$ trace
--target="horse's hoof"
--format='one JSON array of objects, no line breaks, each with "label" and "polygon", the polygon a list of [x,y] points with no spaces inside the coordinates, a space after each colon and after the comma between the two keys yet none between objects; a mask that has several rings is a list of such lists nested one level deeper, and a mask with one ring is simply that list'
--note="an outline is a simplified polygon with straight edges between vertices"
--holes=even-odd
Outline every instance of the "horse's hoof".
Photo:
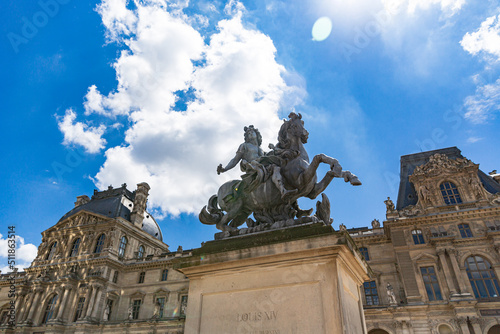
[{"label": "horse's hoof", "polygon": [[350,181],[350,182],[353,186],[357,186],[362,185],[361,181],[356,177],[358,176],[353,176],[355,177],[351,177],[349,181]]}]

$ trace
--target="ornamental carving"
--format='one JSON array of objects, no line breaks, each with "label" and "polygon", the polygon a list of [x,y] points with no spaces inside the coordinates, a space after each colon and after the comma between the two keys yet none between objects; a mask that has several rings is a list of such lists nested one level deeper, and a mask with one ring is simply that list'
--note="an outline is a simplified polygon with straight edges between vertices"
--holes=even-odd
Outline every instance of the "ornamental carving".
[{"label": "ornamental carving", "polygon": [[444,154],[436,153],[429,158],[429,162],[421,166],[417,166],[413,172],[412,176],[419,176],[423,175],[428,176],[436,176],[441,175],[445,170],[448,174],[457,173],[462,169],[467,167],[471,167],[478,166],[468,159],[464,158],[458,158],[455,160],[450,159]]},{"label": "ornamental carving", "polygon": [[410,205],[399,211],[399,216],[404,217],[410,217],[415,216],[423,212],[422,211],[422,210],[413,205]]}]

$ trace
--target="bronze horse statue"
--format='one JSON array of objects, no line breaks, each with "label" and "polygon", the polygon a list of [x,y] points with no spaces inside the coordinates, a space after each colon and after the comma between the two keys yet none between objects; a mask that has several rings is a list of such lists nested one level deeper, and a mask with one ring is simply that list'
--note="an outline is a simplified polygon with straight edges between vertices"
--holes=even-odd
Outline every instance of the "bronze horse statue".
[{"label": "bronze horse statue", "polygon": [[[219,188],[217,195],[213,195],[206,206],[200,211],[199,218],[202,223],[216,226],[220,231],[233,231],[246,222],[251,227],[260,224],[266,224],[271,225],[278,221],[284,221],[310,215],[312,210],[305,211],[298,209],[297,198],[304,197],[314,199],[325,190],[334,177],[340,177],[354,185],[362,185],[355,175],[348,171],[343,171],[341,166],[337,160],[324,154],[315,155],[311,162],[303,144],[307,142],[309,132],[304,128],[304,124],[301,114],[291,112],[288,120],[284,120],[278,135],[278,142],[276,146],[270,145],[271,151],[257,161],[252,162],[251,166],[257,166],[255,173],[249,177],[250,183],[239,180],[228,181]],[[279,164],[279,170],[284,185],[290,194],[285,198],[270,177],[264,175],[266,170],[273,170],[265,166],[271,164]],[[328,164],[331,168],[318,183],[316,172],[320,163]],[[257,222],[249,218],[252,213]]]}]

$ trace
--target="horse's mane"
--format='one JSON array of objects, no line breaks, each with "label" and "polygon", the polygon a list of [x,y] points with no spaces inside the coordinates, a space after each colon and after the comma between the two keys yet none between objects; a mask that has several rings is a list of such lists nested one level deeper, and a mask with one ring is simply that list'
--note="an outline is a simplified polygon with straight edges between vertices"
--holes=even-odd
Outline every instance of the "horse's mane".
[{"label": "horse's mane", "polygon": [[278,134],[278,143],[277,147],[281,149],[289,149],[291,144],[290,140],[287,139],[287,134],[289,127],[290,129],[291,120],[300,119],[302,119],[302,115],[300,113],[296,114],[295,112],[291,112],[288,116],[290,120],[284,120],[284,122],[281,127]]}]

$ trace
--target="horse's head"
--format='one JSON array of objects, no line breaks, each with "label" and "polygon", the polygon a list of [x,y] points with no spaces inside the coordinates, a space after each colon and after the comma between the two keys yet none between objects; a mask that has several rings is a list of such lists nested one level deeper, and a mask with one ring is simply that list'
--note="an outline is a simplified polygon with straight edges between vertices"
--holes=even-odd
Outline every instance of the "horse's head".
[{"label": "horse's head", "polygon": [[285,120],[279,131],[278,140],[282,148],[289,148],[292,142],[295,138],[301,140],[299,141],[304,144],[308,142],[307,141],[309,133],[304,127],[304,122],[300,113],[296,114],[294,111],[289,114],[289,120]]}]

